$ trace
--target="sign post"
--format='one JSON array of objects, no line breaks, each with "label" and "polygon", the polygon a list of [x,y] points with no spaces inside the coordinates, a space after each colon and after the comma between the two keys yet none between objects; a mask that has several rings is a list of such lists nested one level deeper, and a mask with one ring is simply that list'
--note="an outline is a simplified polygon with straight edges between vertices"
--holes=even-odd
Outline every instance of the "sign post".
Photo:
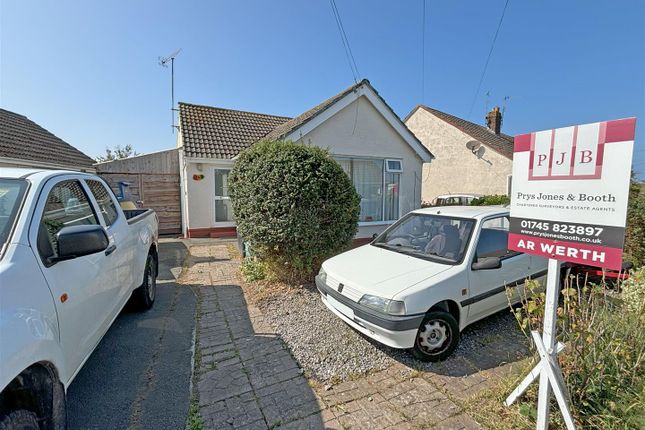
[{"label": "sign post", "polygon": [[554,394],[568,430],[574,430],[575,426],[569,410],[569,397],[556,355],[566,346],[556,341],[557,308],[560,290],[560,262],[564,261],[619,270],[622,265],[622,254],[635,128],[635,117],[620,120],[601,122],[538,132],[515,137],[510,218],[509,249],[548,258],[548,268],[543,333],[530,332],[541,360],[504,402],[508,406],[518,399],[532,382],[539,377],[537,430],[548,430],[550,396]]}]

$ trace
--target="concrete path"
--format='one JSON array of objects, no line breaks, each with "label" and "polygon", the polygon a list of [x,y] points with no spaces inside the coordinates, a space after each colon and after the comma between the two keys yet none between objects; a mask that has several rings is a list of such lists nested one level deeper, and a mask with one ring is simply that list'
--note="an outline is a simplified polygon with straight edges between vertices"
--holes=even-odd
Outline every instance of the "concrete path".
[{"label": "concrete path", "polygon": [[195,296],[191,289],[177,284],[174,277],[181,272],[182,263],[187,253],[187,245],[180,241],[162,240],[159,248],[160,260],[157,295],[154,307],[146,312],[139,312],[128,307],[121,313],[71,385],[68,390],[68,423],[71,430],[82,429],[183,429],[188,415],[190,396],[190,382],[192,370],[192,338],[195,319]]},{"label": "concrete path", "polygon": [[247,303],[238,279],[238,263],[229,257],[228,246],[219,244],[202,244],[191,247],[187,268],[180,282],[194,286],[198,294],[198,303],[195,387],[199,403],[199,412],[207,429],[311,429],[336,428],[341,429],[416,428],[473,430],[482,428],[459,408],[440,387],[450,386],[456,396],[469,392],[473,386],[484,383],[481,375],[456,384],[447,376],[423,374],[398,364],[384,371],[353,381],[344,382],[327,389],[307,380],[299,366],[280,337],[263,320],[261,313]]}]

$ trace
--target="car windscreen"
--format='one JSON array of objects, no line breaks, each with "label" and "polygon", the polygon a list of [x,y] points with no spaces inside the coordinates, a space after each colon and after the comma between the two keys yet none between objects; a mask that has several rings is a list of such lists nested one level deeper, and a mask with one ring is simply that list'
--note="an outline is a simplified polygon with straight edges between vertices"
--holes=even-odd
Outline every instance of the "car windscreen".
[{"label": "car windscreen", "polygon": [[4,250],[4,248],[9,239],[12,228],[18,215],[24,194],[28,184],[27,181],[20,179],[10,179],[0,178],[0,250]]},{"label": "car windscreen", "polygon": [[373,246],[381,247],[392,251],[447,264],[455,264],[461,261],[467,248],[475,222],[473,219],[427,214],[411,213],[389,228],[372,242]]}]

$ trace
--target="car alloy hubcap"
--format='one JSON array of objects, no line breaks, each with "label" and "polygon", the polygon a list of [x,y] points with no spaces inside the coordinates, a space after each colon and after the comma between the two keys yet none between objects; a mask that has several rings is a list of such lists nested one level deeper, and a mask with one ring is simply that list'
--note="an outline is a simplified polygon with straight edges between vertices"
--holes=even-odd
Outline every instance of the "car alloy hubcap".
[{"label": "car alloy hubcap", "polygon": [[423,330],[419,334],[419,344],[427,350],[432,351],[441,348],[448,338],[447,327],[442,322],[434,320],[435,321],[429,321],[423,326]]}]

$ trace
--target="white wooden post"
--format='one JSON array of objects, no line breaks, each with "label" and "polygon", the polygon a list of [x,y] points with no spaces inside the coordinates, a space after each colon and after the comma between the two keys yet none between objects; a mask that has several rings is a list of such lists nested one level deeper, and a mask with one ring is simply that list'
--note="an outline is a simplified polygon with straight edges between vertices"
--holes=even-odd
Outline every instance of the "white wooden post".
[{"label": "white wooden post", "polygon": [[[548,262],[548,269],[546,291],[542,341],[547,353],[553,357],[556,333],[557,310],[560,287],[560,261],[551,258]],[[537,416],[537,430],[548,430],[551,389],[547,372],[543,370],[540,375]]]},{"label": "white wooden post", "polygon": [[555,343],[558,299],[560,290],[560,261],[549,258],[548,267],[544,323],[542,338],[536,330],[531,332],[537,350],[540,357],[540,361],[506,399],[505,404],[508,406],[515,402],[535,379],[540,378],[536,430],[548,430],[550,398],[552,389],[568,430],[575,430],[575,426],[568,407],[569,398],[562,374],[557,359],[557,354],[565,348],[561,342]]}]

